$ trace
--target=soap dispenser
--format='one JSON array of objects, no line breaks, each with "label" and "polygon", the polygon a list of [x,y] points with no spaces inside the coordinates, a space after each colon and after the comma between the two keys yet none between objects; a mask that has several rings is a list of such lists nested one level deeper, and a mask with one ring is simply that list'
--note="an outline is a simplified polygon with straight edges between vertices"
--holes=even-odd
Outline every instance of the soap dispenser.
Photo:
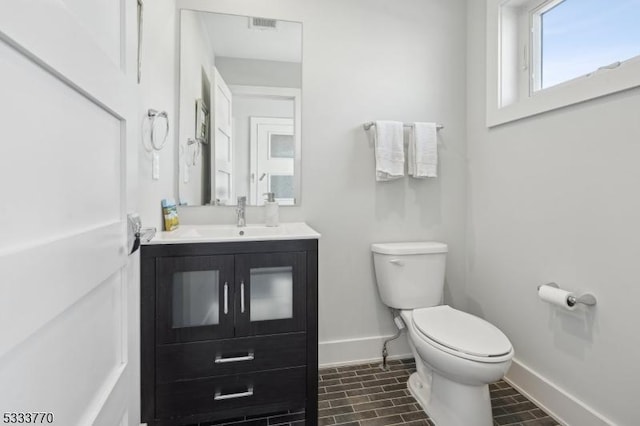
[{"label": "soap dispenser", "polygon": [[270,227],[274,227],[278,226],[279,218],[279,206],[275,199],[275,195],[272,191],[264,194],[267,197],[264,203],[265,215],[265,222],[266,226]]}]

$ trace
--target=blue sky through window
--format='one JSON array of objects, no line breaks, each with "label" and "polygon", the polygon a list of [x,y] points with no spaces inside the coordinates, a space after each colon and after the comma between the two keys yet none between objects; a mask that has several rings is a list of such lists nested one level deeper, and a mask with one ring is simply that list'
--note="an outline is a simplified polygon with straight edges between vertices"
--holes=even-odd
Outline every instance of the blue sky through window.
[{"label": "blue sky through window", "polygon": [[624,61],[640,54],[640,0],[565,0],[542,15],[542,89],[590,73],[601,67],[617,61]]}]

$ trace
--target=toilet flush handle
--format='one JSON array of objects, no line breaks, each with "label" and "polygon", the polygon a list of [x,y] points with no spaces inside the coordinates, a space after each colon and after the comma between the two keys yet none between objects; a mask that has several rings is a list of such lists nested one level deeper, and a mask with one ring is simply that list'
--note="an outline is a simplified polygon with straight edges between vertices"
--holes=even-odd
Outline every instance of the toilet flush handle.
[{"label": "toilet flush handle", "polygon": [[400,266],[404,266],[404,262],[399,259],[390,259],[389,262],[395,265]]}]

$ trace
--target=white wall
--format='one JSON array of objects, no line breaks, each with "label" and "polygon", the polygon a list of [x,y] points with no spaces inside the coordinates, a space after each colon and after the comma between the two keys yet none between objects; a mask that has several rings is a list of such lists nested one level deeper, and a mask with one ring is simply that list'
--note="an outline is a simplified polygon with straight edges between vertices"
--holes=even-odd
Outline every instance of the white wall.
[{"label": "white wall", "polygon": [[302,68],[300,63],[291,62],[273,61],[224,57],[218,56],[216,65],[220,73],[228,84],[254,86],[286,87],[301,88]]},{"label": "white wall", "polygon": [[[391,2],[382,0],[256,0],[239,2],[230,0],[190,0],[183,4],[196,8],[209,6],[220,12],[303,21],[302,162],[302,202],[300,207],[280,208],[281,221],[304,220],[321,232],[319,278],[320,362],[325,363],[379,357],[381,338],[395,332],[390,316],[379,300],[375,283],[369,246],[372,242],[429,239],[443,240],[450,244],[447,297],[455,302],[464,300],[456,289],[464,287],[465,213],[466,209],[465,108],[465,1],[401,0]],[[427,180],[405,179],[377,184],[374,180],[374,155],[361,124],[376,119],[411,121],[437,121],[447,126],[441,133],[440,178]],[[201,207],[180,209],[182,222],[234,223],[233,208]],[[249,208],[248,222],[262,222],[262,209]]]},{"label": "white wall", "polygon": [[[469,149],[467,277],[468,308],[501,328],[514,343],[518,364],[514,380],[537,399],[543,401],[571,426],[614,424],[630,426],[637,424],[637,383],[640,378],[640,340],[637,334],[640,266],[640,200],[638,196],[640,145],[640,93],[638,89],[522,120],[488,130],[485,125],[485,1],[469,1],[468,17],[468,143]],[[549,281],[579,293],[589,291],[596,295],[599,303],[595,308],[568,313],[560,312],[537,299],[536,286]],[[569,398],[546,398],[550,390]],[[593,411],[577,421],[580,408]]]},{"label": "white wall", "polygon": [[174,198],[176,194],[175,163],[177,120],[177,46],[175,0],[157,0],[152,2],[146,2],[144,9],[144,22],[142,68],[142,78],[140,86],[140,124],[143,129],[143,137],[148,137],[146,114],[148,109],[166,110],[170,119],[171,130],[166,145],[160,154],[160,180],[152,180],[151,155],[144,148],[141,140],[139,146],[138,166],[139,170],[139,213],[145,227],[155,227],[159,230],[163,230],[160,200],[164,198]]}]

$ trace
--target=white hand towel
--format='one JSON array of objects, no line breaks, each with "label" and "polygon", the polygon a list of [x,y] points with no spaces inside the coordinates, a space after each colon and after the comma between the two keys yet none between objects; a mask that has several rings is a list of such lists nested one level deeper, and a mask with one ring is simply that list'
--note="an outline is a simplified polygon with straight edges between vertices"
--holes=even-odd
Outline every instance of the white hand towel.
[{"label": "white hand towel", "polygon": [[376,168],[376,181],[386,181],[396,179],[404,176],[404,154],[403,131],[403,123],[395,121],[376,121],[374,137]]},{"label": "white hand towel", "polygon": [[438,152],[437,151],[437,127],[436,123],[420,123],[418,122],[413,124],[409,137],[408,152],[408,173],[415,178],[437,177]]}]

